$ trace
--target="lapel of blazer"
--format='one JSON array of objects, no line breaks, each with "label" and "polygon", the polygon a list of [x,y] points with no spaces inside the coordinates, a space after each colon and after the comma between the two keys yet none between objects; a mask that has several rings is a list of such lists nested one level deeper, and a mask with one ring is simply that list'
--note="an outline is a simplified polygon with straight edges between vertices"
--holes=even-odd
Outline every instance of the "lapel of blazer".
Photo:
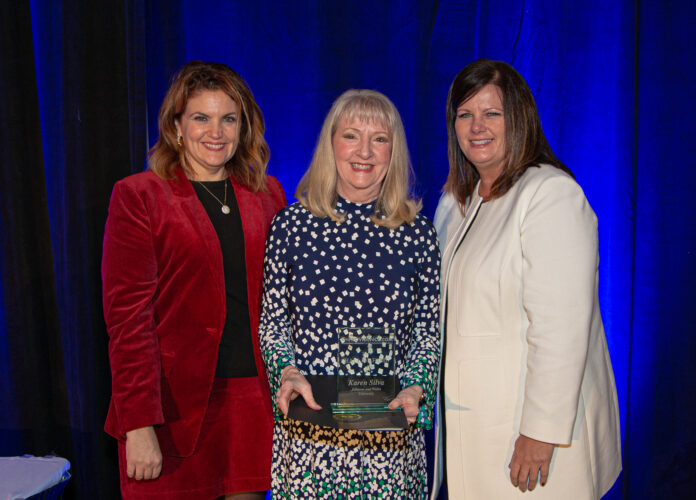
[{"label": "lapel of blazer", "polygon": [[[176,171],[177,179],[168,181],[171,187],[173,194],[181,199],[181,205],[191,227],[199,241],[205,246],[206,250],[208,268],[212,277],[212,282],[220,302],[220,311],[226,311],[225,296],[224,271],[220,243],[216,232],[208,215],[199,200],[190,182],[181,168]],[[218,323],[220,336],[224,326],[225,316],[223,313]]]},{"label": "lapel of blazer", "polygon": [[254,193],[245,186],[231,178],[235,196],[239,209],[244,237],[247,294],[249,317],[257,370],[258,374],[265,374],[265,368],[260,353],[259,339],[257,334],[260,314],[261,287],[265,242],[269,222],[265,220],[261,197],[262,193]]},{"label": "lapel of blazer", "polygon": [[260,297],[258,291],[263,265],[263,250],[265,245],[266,227],[267,223],[264,219],[263,207],[259,196],[251,191],[245,186],[238,183],[232,178],[232,184],[239,209],[244,237],[248,295],[250,308],[258,309],[257,303]]},{"label": "lapel of blazer", "polygon": [[[462,218],[457,228],[454,232],[451,239],[446,243],[442,258],[442,273],[443,281],[441,291],[441,295],[442,313],[440,318],[441,330],[444,332],[447,302],[447,289],[448,285],[450,268],[456,251],[463,240],[476,217],[483,201],[479,194],[474,194],[466,211],[466,215]],[[454,216],[459,216],[459,205],[453,207],[453,211],[456,211]],[[477,193],[478,189],[478,183],[474,192]]]}]

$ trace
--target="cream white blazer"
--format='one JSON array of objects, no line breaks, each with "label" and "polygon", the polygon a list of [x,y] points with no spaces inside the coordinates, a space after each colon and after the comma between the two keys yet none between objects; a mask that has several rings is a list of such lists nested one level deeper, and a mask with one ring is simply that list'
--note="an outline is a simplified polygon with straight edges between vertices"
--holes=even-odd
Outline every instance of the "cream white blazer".
[{"label": "cream white blazer", "polygon": [[[463,214],[452,195],[443,195],[434,217],[442,252],[441,323],[443,338],[444,415],[448,490],[452,500],[517,498],[523,494],[510,483],[508,466],[518,434],[559,445],[555,450],[547,485],[524,494],[524,498],[598,499],[610,488],[621,470],[620,430],[617,394],[598,303],[598,242],[596,217],[577,182],[555,167],[545,165],[530,168],[503,197],[483,203],[476,189]],[[435,482],[430,496],[435,500],[443,475],[443,451],[442,412],[436,412]]]}]

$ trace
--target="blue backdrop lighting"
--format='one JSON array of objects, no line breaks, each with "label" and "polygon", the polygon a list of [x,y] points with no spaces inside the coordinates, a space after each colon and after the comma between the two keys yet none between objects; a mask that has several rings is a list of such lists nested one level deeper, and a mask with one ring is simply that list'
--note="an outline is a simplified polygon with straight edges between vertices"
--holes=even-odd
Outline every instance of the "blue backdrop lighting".
[{"label": "blue backdrop lighting", "polygon": [[[35,168],[42,176],[42,213],[46,216],[49,277],[56,324],[47,333],[57,342],[65,397],[72,448],[64,451],[47,436],[47,447],[70,458],[77,473],[71,495],[87,498],[99,489],[88,466],[97,448],[104,457],[115,454],[101,432],[109,394],[100,394],[100,377],[107,373],[106,334],[101,320],[99,258],[109,192],[114,181],[144,168],[147,149],[156,141],[158,108],[175,71],[187,60],[198,59],[227,63],[247,80],[264,113],[271,154],[269,172],[280,180],[292,202],[296,185],[310,161],[321,124],[333,100],[347,88],[373,88],[389,96],[402,114],[425,214],[432,217],[447,173],[445,102],[450,81],[463,66],[480,56],[508,61],[526,78],[535,96],[546,135],[559,158],[573,171],[598,216],[600,245],[600,300],[619,394],[623,436],[624,472],[609,498],[679,498],[696,476],[696,382],[692,366],[696,358],[696,259],[696,165],[695,116],[696,48],[691,32],[696,20],[696,7],[689,1],[560,2],[556,0],[384,1],[148,1],[124,0],[104,9],[76,0],[32,0],[24,21],[3,18],[3,27],[30,30],[31,44],[19,57],[33,58],[34,78],[27,82],[27,100],[39,109],[41,148],[33,164],[10,169]],[[18,292],[11,278],[18,241],[12,193],[1,191],[2,277],[0,284],[0,415],[0,455],[39,453],[24,436],[18,381],[10,358],[21,352],[11,346],[25,333],[21,324],[11,320],[23,305],[7,297]],[[17,61],[6,58],[0,64],[5,89]]]}]

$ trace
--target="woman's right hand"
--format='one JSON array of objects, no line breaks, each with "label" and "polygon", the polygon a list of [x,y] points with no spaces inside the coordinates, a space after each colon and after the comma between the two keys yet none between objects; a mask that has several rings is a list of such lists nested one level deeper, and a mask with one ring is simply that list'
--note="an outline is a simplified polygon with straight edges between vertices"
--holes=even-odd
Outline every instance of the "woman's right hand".
[{"label": "woman's right hand", "polygon": [[160,475],[162,467],[162,455],[156,435],[153,426],[149,426],[131,430],[126,433],[126,448],[127,476],[136,480],[151,479],[156,479]]},{"label": "woman's right hand", "polygon": [[288,365],[283,370],[281,374],[281,383],[276,395],[276,402],[278,407],[286,418],[287,416],[290,401],[295,399],[299,394],[303,397],[308,407],[314,410],[320,410],[321,406],[316,403],[313,396],[311,385],[296,367]]}]

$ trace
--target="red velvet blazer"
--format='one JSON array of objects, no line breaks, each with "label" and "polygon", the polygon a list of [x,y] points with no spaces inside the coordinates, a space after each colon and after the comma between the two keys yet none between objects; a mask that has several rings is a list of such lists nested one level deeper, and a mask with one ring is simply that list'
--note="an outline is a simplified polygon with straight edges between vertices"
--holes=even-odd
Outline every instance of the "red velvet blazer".
[{"label": "red velvet blazer", "polygon": [[[164,181],[151,171],[132,175],[116,183],[113,189],[105,231],[102,267],[104,313],[109,336],[109,352],[112,374],[112,398],[104,430],[116,438],[124,439],[126,431],[154,424],[163,454],[188,457],[195,449],[213,382],[219,346],[226,313],[223,262],[219,240],[210,220],[183,171],[177,170],[177,179]],[[259,349],[257,332],[260,309],[262,272],[265,241],[272,218],[286,203],[282,188],[276,179],[269,176],[267,181],[269,193],[253,192],[232,180],[244,232],[249,314],[257,372],[265,380],[265,371]],[[267,398],[269,416],[272,412],[269,394]]]}]

